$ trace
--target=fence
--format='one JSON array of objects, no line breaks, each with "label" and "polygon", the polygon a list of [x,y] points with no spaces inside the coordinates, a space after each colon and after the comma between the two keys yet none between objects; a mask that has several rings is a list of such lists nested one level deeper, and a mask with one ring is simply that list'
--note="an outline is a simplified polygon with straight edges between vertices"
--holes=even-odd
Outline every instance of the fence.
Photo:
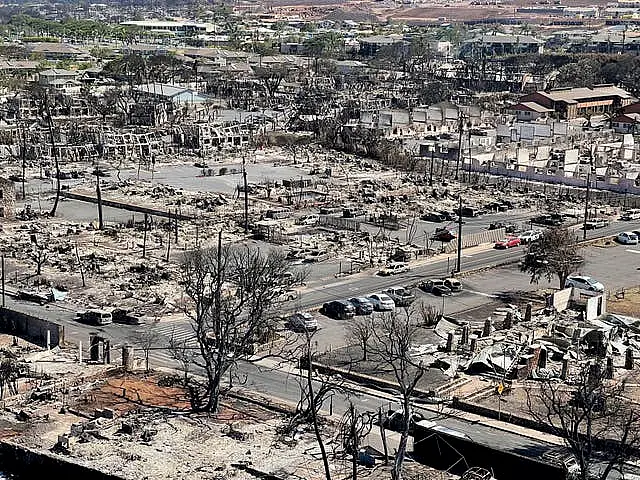
[{"label": "fence", "polygon": [[49,340],[50,347],[54,347],[64,343],[64,327],[58,323],[36,317],[14,310],[8,308],[0,307],[0,330],[6,333],[24,338],[42,347],[47,348],[47,332],[49,332],[50,342]]},{"label": "fence", "polygon": [[356,231],[360,231],[360,222],[354,219],[345,218],[337,217],[327,215],[319,216],[318,225],[321,226],[339,229],[344,230]]},{"label": "fence", "polygon": [[[498,228],[500,229],[490,230],[469,234],[462,234],[462,248],[467,248],[484,244],[495,243],[495,242],[504,238],[506,234],[505,228]],[[444,248],[444,253],[452,253],[457,251],[457,239],[454,239],[447,244]]]}]

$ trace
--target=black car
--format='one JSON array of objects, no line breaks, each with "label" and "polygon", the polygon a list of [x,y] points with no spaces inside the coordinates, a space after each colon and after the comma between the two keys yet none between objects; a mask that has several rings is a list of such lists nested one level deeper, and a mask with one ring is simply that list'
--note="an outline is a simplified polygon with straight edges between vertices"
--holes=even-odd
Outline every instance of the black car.
[{"label": "black car", "polygon": [[354,317],[356,313],[355,307],[349,301],[343,300],[336,300],[324,304],[322,309],[322,313],[327,316],[338,319],[345,319]]},{"label": "black car", "polygon": [[[400,432],[403,430],[404,424],[404,415],[402,410],[389,410],[386,417],[383,422],[384,429],[385,428],[393,431]],[[409,427],[409,433],[412,434],[415,428],[415,424],[423,420],[424,420],[424,416],[417,412],[413,412],[410,414]]]},{"label": "black car", "polygon": [[456,221],[458,217],[457,216],[454,212],[443,210],[443,211],[436,212],[444,217],[444,221]]},{"label": "black car", "polygon": [[445,280],[441,279],[434,279],[420,282],[415,286],[423,291],[431,293],[438,296],[449,295],[452,293],[452,290],[445,285]]},{"label": "black car", "polygon": [[443,214],[434,212],[428,212],[430,213],[426,213],[421,216],[421,220],[431,222],[439,223],[443,222],[447,220]]},{"label": "black car", "polygon": [[436,285],[431,288],[431,292],[433,295],[440,296],[444,296],[451,295],[453,291],[449,288],[443,285]]},{"label": "black car", "polygon": [[542,215],[532,218],[531,221],[532,223],[544,225],[549,226],[560,226],[564,221],[564,217],[559,214],[546,214]]},{"label": "black car", "polygon": [[374,309],[373,305],[371,301],[365,297],[355,297],[348,300],[354,307],[357,315],[370,315]]}]

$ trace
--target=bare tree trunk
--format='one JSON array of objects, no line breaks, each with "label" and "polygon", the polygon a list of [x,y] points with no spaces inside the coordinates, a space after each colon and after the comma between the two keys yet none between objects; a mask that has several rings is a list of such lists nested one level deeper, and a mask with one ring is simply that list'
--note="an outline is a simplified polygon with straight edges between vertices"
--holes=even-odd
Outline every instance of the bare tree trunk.
[{"label": "bare tree trunk", "polygon": [[405,459],[408,440],[410,423],[411,419],[411,414],[409,397],[405,395],[403,409],[404,409],[403,418],[403,427],[397,452],[395,456],[392,472],[392,480],[402,480],[402,472],[403,464]]},{"label": "bare tree trunk", "polygon": [[307,373],[308,395],[308,402],[309,400],[311,418],[315,436],[320,449],[324,467],[326,480],[331,480],[331,474],[326,449],[320,432],[314,392],[312,370],[312,357],[309,339],[308,338],[307,353]]},{"label": "bare tree trunk", "polygon": [[60,173],[60,168],[57,148],[55,140],[53,124],[49,103],[48,95],[45,93],[44,99],[47,118],[48,119],[47,124],[52,147],[52,151],[54,159],[56,175],[56,194],[53,206],[50,212],[50,216],[54,217],[56,213],[60,197],[61,190]]},{"label": "bare tree trunk", "polygon": [[26,134],[24,124],[21,127],[21,136],[22,144],[21,149],[22,171],[22,200],[26,199],[26,185],[25,187],[26,179]]}]

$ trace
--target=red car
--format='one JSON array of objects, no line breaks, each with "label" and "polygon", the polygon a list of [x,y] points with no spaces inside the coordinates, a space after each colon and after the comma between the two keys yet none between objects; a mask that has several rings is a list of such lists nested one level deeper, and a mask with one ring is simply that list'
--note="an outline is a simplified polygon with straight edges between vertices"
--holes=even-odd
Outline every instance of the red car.
[{"label": "red car", "polygon": [[518,237],[509,237],[495,243],[494,248],[499,249],[507,249],[513,247],[519,246],[521,243],[521,239]]}]

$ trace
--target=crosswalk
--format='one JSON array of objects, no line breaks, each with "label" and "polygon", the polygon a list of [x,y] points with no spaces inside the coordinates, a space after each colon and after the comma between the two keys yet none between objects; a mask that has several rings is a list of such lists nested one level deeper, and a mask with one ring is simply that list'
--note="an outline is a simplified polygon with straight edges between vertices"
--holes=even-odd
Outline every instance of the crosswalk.
[{"label": "crosswalk", "polygon": [[158,338],[158,345],[165,347],[169,347],[171,343],[182,346],[193,347],[198,347],[197,339],[192,327],[189,323],[182,321],[176,321],[174,322],[164,322],[154,325],[151,330]]},{"label": "crosswalk", "polygon": [[[172,344],[180,350],[184,349],[196,353],[198,349],[198,344],[196,336],[189,322],[177,321],[161,322],[144,329],[145,333],[151,332],[155,337],[154,344],[149,352],[150,364],[156,367],[176,367],[176,353],[171,349]],[[141,328],[139,332],[144,331]]]}]

